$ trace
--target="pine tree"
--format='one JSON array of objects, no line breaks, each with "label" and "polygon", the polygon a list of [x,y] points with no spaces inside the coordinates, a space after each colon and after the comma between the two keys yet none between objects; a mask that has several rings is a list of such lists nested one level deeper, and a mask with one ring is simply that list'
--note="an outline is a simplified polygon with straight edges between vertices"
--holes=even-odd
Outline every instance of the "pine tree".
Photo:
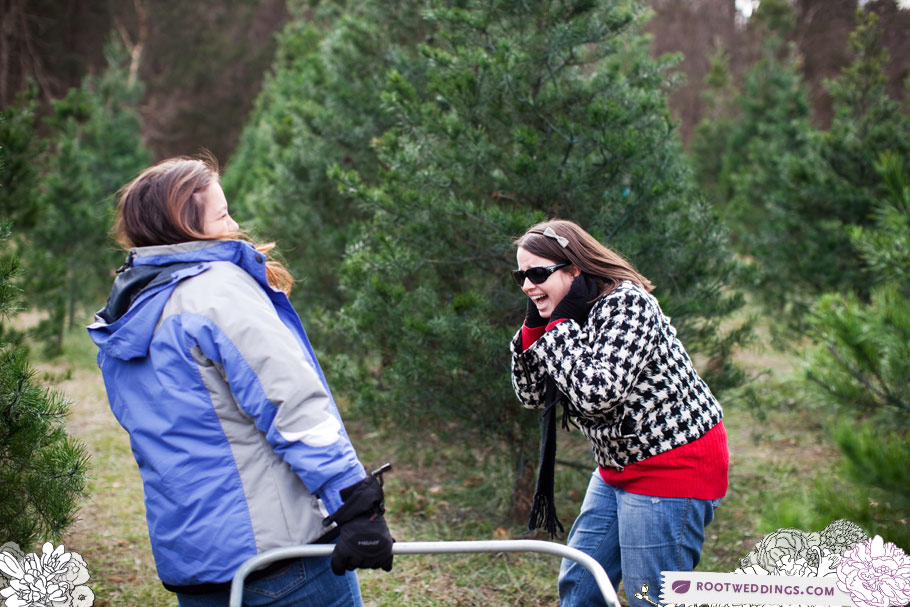
[{"label": "pine tree", "polygon": [[[823,209],[829,211],[829,216],[843,225],[872,225],[882,197],[888,193],[876,164],[883,153],[891,153],[904,157],[910,153],[910,106],[888,97],[886,71],[891,58],[881,41],[882,33],[876,13],[857,11],[857,28],[848,39],[853,60],[836,79],[824,83],[833,100],[834,117],[830,128],[820,134],[820,158],[824,170],[815,181],[809,181],[800,193],[812,211]],[[848,286],[859,291],[865,291],[863,276]],[[851,260],[857,266],[860,258],[854,253]]]},{"label": "pine tree", "polygon": [[818,352],[809,378],[839,403],[873,416],[883,415],[890,422],[903,420],[910,425],[910,308],[907,304],[910,291],[910,170],[904,158],[894,154],[884,154],[878,166],[889,188],[888,196],[877,206],[875,226],[853,226],[849,235],[862,253],[872,294],[868,304],[851,295],[827,295],[819,301],[811,321],[816,339],[827,346]]},{"label": "pine tree", "polygon": [[140,85],[129,80],[127,57],[119,44],[112,42],[107,47],[109,67],[100,77],[86,77],[81,88],[71,90],[65,98],[53,101],[53,115],[47,120],[51,133],[47,152],[42,158],[43,168],[37,226],[27,234],[29,254],[23,261],[28,267],[26,289],[31,300],[48,315],[39,328],[52,352],[61,352],[64,335],[89,309],[101,307],[111,280],[110,269],[117,266],[121,255],[110,242],[109,233],[113,212],[113,196],[119,187],[148,165],[151,158],[140,142],[140,121],[136,109],[141,91]]},{"label": "pine tree", "polygon": [[15,103],[9,107],[0,110],[0,146],[4,160],[0,167],[0,217],[16,222],[20,229],[28,229],[34,225],[38,204],[38,182],[39,178],[38,161],[43,148],[42,140],[37,136],[37,88],[31,85],[26,91],[19,95]]},{"label": "pine tree", "polygon": [[[910,453],[910,304],[910,183],[910,158],[886,153],[877,165],[882,178],[888,185],[887,195],[876,205],[874,225],[850,228],[849,235],[861,253],[871,289],[868,301],[853,294],[828,294],[819,299],[810,318],[812,335],[817,345],[811,353],[805,387],[808,395],[832,409],[839,420],[833,431],[835,440],[842,453],[846,477],[854,483],[846,486],[834,479],[821,479],[816,489],[814,510],[823,517],[841,518],[846,517],[910,550],[910,533],[902,519],[910,507],[910,471],[906,466]],[[835,500],[820,498],[840,494]]]},{"label": "pine tree", "polygon": [[[792,282],[802,263],[815,263],[824,258],[823,246],[808,236],[814,225],[804,223],[799,215],[791,181],[793,166],[814,153],[808,91],[801,74],[801,58],[794,44],[786,42],[795,22],[792,6],[785,0],[763,1],[748,25],[761,33],[759,59],[744,75],[740,91],[736,92],[722,63],[715,66],[710,91],[723,99],[732,94],[732,101],[719,107],[719,116],[709,116],[697,129],[693,150],[700,183],[710,195],[729,229],[735,246],[741,256],[752,261],[751,286],[776,315],[792,307],[789,289],[781,289],[775,279]],[[807,254],[794,257],[792,248],[797,244],[808,249]]]},{"label": "pine tree", "polygon": [[[35,381],[35,373],[29,366],[26,349],[9,341],[10,333],[4,322],[0,322],[0,536],[5,541],[12,541],[25,548],[37,542],[59,539],[66,528],[74,522],[79,502],[85,491],[85,477],[89,459],[81,443],[67,435],[63,423],[71,406],[62,394],[43,387]],[[18,309],[18,289],[12,281],[19,271],[18,259],[9,251],[8,242],[10,236],[8,223],[0,226],[0,321],[7,321]]]},{"label": "pine tree", "polygon": [[[771,33],[763,42],[761,59],[747,73],[740,100],[741,117],[731,129],[722,163],[719,190],[728,195],[722,214],[740,254],[754,261],[752,277],[759,298],[775,315],[786,314],[799,318],[805,311],[805,305],[792,312],[794,300],[799,300],[799,288],[780,288],[781,283],[794,286],[826,273],[817,267],[827,258],[829,241],[816,234],[817,223],[807,222],[801,212],[801,200],[793,193],[794,166],[803,166],[806,158],[815,158],[808,91],[800,72],[801,60],[794,45],[785,43],[783,36]],[[801,253],[795,256],[794,247],[800,247]]]},{"label": "pine tree", "polygon": [[709,69],[705,78],[703,95],[705,108],[704,116],[695,129],[692,141],[691,154],[696,179],[702,190],[710,201],[721,208],[730,200],[729,185],[723,177],[723,164],[727,155],[727,144],[731,131],[738,126],[736,106],[739,96],[730,67],[730,55],[719,47],[714,49],[709,57]]},{"label": "pine tree", "polygon": [[844,226],[868,226],[874,224],[876,208],[886,189],[875,163],[884,152],[906,156],[910,151],[910,107],[887,96],[885,71],[889,56],[882,44],[876,13],[859,10],[857,14],[857,29],[849,36],[853,60],[838,77],[825,84],[833,99],[834,117],[830,128],[810,133],[810,152],[800,157],[793,157],[786,171],[787,182],[781,193],[790,202],[783,230],[775,221],[769,225],[781,236],[767,245],[777,254],[765,256],[766,285],[777,285],[783,277],[797,287],[788,296],[799,312],[825,292],[850,290],[863,300],[869,296],[869,284],[860,255]]},{"label": "pine tree", "polygon": [[[695,147],[703,183],[711,192],[733,234],[738,251],[753,262],[753,287],[759,298],[779,319],[774,328],[804,329],[804,315],[823,292],[851,290],[862,299],[869,295],[860,257],[843,226],[871,224],[872,211],[884,188],[873,162],[887,150],[906,155],[910,146],[910,114],[908,108],[887,96],[885,70],[888,62],[874,12],[857,12],[858,26],[850,39],[853,61],[837,78],[827,83],[835,111],[830,129],[815,127],[801,70],[800,57],[784,42],[790,21],[784,17],[793,10],[784,1],[763,2],[754,18],[772,33],[763,39],[761,60],[748,71],[739,99],[739,115],[730,120],[729,134],[724,138],[714,124],[701,126],[702,140]],[[714,184],[709,171],[711,167],[721,167]],[[723,159],[716,159],[717,148],[723,147]]]},{"label": "pine tree", "polygon": [[[331,173],[370,218],[347,250],[341,283],[348,300],[338,317],[339,332],[349,337],[348,356],[339,357],[336,372],[346,371],[355,406],[401,426],[458,437],[474,445],[493,444],[512,456],[516,471],[535,457],[536,418],[517,405],[508,378],[508,343],[524,317],[524,297],[507,275],[515,263],[510,241],[534,222],[551,215],[575,220],[601,240],[626,255],[658,286],[657,294],[688,346],[713,362],[705,369],[715,388],[739,379],[729,362],[730,347],[741,335],[718,332],[718,324],[739,302],[723,294],[732,268],[718,221],[695,190],[667,109],[664,87],[670,62],[651,59],[641,31],[644,12],[639,3],[612,1],[427,3],[423,16],[437,33],[421,44],[406,71],[389,69],[382,99],[393,124],[373,144],[381,169],[376,176],[338,166]],[[382,11],[373,16],[382,25]]]}]

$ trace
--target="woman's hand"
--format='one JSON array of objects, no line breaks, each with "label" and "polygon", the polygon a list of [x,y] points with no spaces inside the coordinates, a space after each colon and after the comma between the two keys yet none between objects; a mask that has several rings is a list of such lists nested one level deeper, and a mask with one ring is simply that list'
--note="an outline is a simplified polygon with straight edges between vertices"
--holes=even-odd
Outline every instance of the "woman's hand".
[{"label": "woman's hand", "polygon": [[541,317],[537,308],[533,301],[529,298],[527,298],[527,306],[524,326],[531,328],[541,327],[546,325],[547,321]]},{"label": "woman's hand", "polygon": [[600,294],[597,282],[594,278],[584,273],[580,273],[573,281],[569,291],[557,305],[550,318],[551,322],[558,319],[571,319],[581,324],[585,322],[594,300]]},{"label": "woman's hand", "polygon": [[384,493],[378,479],[373,475],[368,475],[365,479],[340,491],[343,504],[334,514],[326,519],[325,524],[336,523],[340,528],[339,537],[332,554],[331,567],[335,575],[344,575],[345,571],[360,568],[380,568],[391,572],[393,560],[392,547],[394,540],[391,536],[383,516],[384,510]]}]

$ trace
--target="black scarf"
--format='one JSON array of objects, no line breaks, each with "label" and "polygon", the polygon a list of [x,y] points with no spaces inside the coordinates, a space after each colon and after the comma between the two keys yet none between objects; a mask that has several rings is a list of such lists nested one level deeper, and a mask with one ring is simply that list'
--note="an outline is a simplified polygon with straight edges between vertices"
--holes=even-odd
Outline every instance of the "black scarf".
[{"label": "black scarf", "polygon": [[[562,427],[568,431],[571,420],[564,396],[558,388],[553,378],[548,376],[546,380],[544,397],[545,407],[540,418],[541,435],[538,477],[531,509],[528,526],[531,531],[540,528],[545,529],[552,539],[557,536],[557,530],[564,533],[564,528],[558,520],[555,507],[554,486],[556,451],[556,407],[561,401],[563,406]],[[573,319],[583,325],[593,305],[593,301],[577,307]],[[590,279],[585,284],[596,293],[597,283]]]},{"label": "black scarf", "polygon": [[[528,528],[532,531],[538,528],[544,528],[552,539],[557,536],[557,530],[564,533],[564,529],[557,517],[554,496],[556,447],[556,408],[564,397],[551,377],[547,377],[545,391],[545,407],[540,417],[541,436],[540,443],[540,455],[538,476],[529,519]],[[563,402],[563,415],[562,422],[563,428],[568,430],[569,426],[568,412]]]}]

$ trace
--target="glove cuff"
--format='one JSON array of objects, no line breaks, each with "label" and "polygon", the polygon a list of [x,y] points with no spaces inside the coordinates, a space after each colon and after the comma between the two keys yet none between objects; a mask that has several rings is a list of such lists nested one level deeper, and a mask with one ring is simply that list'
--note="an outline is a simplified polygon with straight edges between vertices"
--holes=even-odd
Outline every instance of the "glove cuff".
[{"label": "glove cuff", "polygon": [[332,522],[341,525],[355,518],[365,515],[377,514],[381,515],[385,512],[384,503],[384,493],[377,479],[372,475],[368,475],[364,479],[341,490],[340,495],[343,501],[342,506],[333,514],[323,520],[323,524],[328,527]]}]

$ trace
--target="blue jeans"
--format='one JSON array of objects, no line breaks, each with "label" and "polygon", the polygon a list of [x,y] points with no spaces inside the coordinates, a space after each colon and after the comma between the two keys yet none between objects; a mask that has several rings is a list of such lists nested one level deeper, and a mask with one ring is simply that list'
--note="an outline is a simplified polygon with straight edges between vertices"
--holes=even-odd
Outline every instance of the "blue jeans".
[{"label": "blue jeans", "polygon": [[[569,533],[567,544],[593,557],[603,566],[615,589],[623,579],[629,607],[653,607],[645,601],[636,599],[633,594],[641,592],[642,583],[649,585],[648,598],[658,603],[662,579],[660,571],[692,571],[699,561],[704,539],[704,529],[713,519],[715,510],[721,500],[655,497],[630,493],[606,484],[596,470],[587,490],[580,512]],[[601,606],[605,603],[595,581],[587,569],[571,560],[564,559],[561,564],[559,579],[560,607]]]},{"label": "blue jeans", "polygon": [[[268,576],[244,583],[243,607],[290,607],[294,606],[321,607],[362,607],[362,602],[358,579],[355,572],[349,571],[343,576],[336,576],[330,569],[330,557],[297,558],[289,565]],[[202,595],[177,594],[179,607],[227,607],[229,603],[229,590]]]}]

